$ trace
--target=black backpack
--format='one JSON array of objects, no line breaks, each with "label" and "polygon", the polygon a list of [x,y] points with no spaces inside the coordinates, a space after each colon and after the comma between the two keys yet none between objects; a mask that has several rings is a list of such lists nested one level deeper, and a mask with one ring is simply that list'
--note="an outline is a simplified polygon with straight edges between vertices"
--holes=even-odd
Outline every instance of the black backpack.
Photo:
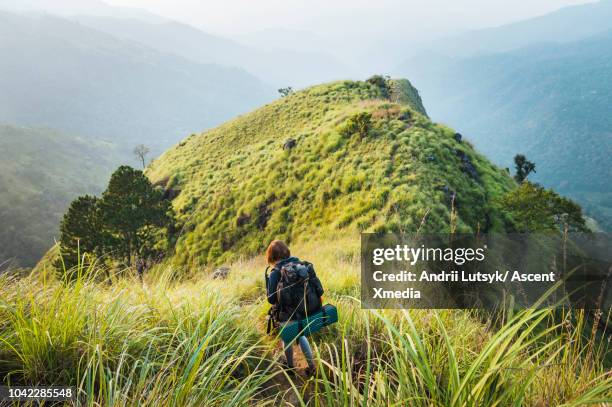
[{"label": "black backpack", "polygon": [[280,278],[277,287],[277,291],[278,319],[282,321],[303,319],[319,311],[322,306],[320,297],[322,293],[321,283],[316,276],[314,269],[311,263],[299,261],[286,263],[280,269]]}]

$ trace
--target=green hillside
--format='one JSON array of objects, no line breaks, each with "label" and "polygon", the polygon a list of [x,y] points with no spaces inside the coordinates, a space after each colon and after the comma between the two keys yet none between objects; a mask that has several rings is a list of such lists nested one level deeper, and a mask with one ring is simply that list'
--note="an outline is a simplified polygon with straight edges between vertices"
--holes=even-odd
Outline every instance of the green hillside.
[{"label": "green hillside", "polygon": [[116,160],[116,154],[110,145],[88,141],[51,130],[0,125],[0,151],[3,157],[0,161],[0,233],[0,269],[7,266],[11,258],[13,264],[24,266],[33,266],[54,242],[54,238],[57,234],[59,221],[71,200],[81,194],[100,192],[113,165],[109,162]]},{"label": "green hillside", "polygon": [[[495,167],[473,150],[469,143],[456,141],[452,129],[432,123],[426,115],[418,93],[407,80],[398,80],[383,88],[368,82],[345,81],[312,87],[288,96],[200,135],[192,135],[164,154],[149,167],[148,174],[153,181],[175,191],[174,205],[182,227],[174,259],[176,263],[194,265],[218,263],[257,252],[272,238],[307,241],[315,236],[334,237],[340,229],[353,231],[392,228],[435,230],[485,230],[499,226],[502,220],[492,205],[492,199],[512,187],[513,182],[505,172]],[[284,143],[295,138],[296,146],[285,150]],[[456,207],[456,216],[451,216],[451,207]]]}]

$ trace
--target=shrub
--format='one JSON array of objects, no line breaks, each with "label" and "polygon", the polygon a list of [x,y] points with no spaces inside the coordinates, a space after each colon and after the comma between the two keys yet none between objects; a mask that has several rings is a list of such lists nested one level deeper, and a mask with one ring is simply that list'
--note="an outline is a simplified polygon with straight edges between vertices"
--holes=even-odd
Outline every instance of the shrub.
[{"label": "shrub", "polygon": [[390,78],[387,76],[378,75],[374,75],[367,79],[366,82],[376,87],[384,98],[390,98],[390,86],[389,82]]},{"label": "shrub", "polygon": [[526,179],[532,172],[534,173],[537,171],[535,170],[536,166],[535,163],[527,160],[525,156],[521,154],[517,154],[514,158],[516,173],[514,177],[517,182],[521,183],[526,180]]},{"label": "shrub", "polygon": [[521,232],[551,231],[558,230],[566,226],[573,230],[586,231],[585,223],[580,206],[568,199],[559,195],[551,189],[546,189],[539,185],[524,181],[518,188],[507,193],[501,200],[501,208],[510,213],[515,222],[516,229]]},{"label": "shrub", "polygon": [[344,137],[350,137],[357,134],[362,138],[367,137],[372,127],[372,121],[371,123],[372,114],[368,112],[360,112],[351,116],[339,130],[339,133]]}]

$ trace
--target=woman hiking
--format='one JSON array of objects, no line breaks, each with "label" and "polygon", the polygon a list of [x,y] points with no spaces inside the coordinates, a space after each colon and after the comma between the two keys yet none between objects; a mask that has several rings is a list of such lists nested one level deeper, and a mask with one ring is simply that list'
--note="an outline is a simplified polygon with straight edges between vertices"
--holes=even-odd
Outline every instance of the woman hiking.
[{"label": "woman hiking", "polygon": [[[266,250],[266,261],[272,268],[267,286],[267,292],[268,302],[273,305],[274,316],[281,326],[287,322],[301,320],[319,311],[322,305],[322,296],[324,291],[320,281],[317,277],[311,263],[302,261],[296,257],[292,257],[288,246],[280,240],[273,240]],[[316,372],[316,368],[311,347],[306,336],[299,336],[297,341],[308,363],[306,374],[311,377]],[[286,343],[281,340],[285,352],[287,369],[294,369],[293,352],[293,343]]]}]

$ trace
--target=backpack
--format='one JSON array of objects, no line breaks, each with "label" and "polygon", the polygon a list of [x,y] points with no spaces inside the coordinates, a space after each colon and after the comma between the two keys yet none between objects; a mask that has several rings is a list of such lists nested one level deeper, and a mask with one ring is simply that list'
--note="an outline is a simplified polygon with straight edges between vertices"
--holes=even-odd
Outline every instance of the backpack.
[{"label": "backpack", "polygon": [[276,291],[277,301],[270,314],[273,319],[279,322],[302,319],[319,311],[322,305],[320,297],[324,293],[321,284],[315,273],[311,263],[299,261],[284,263],[280,269],[276,269],[280,274]]}]

